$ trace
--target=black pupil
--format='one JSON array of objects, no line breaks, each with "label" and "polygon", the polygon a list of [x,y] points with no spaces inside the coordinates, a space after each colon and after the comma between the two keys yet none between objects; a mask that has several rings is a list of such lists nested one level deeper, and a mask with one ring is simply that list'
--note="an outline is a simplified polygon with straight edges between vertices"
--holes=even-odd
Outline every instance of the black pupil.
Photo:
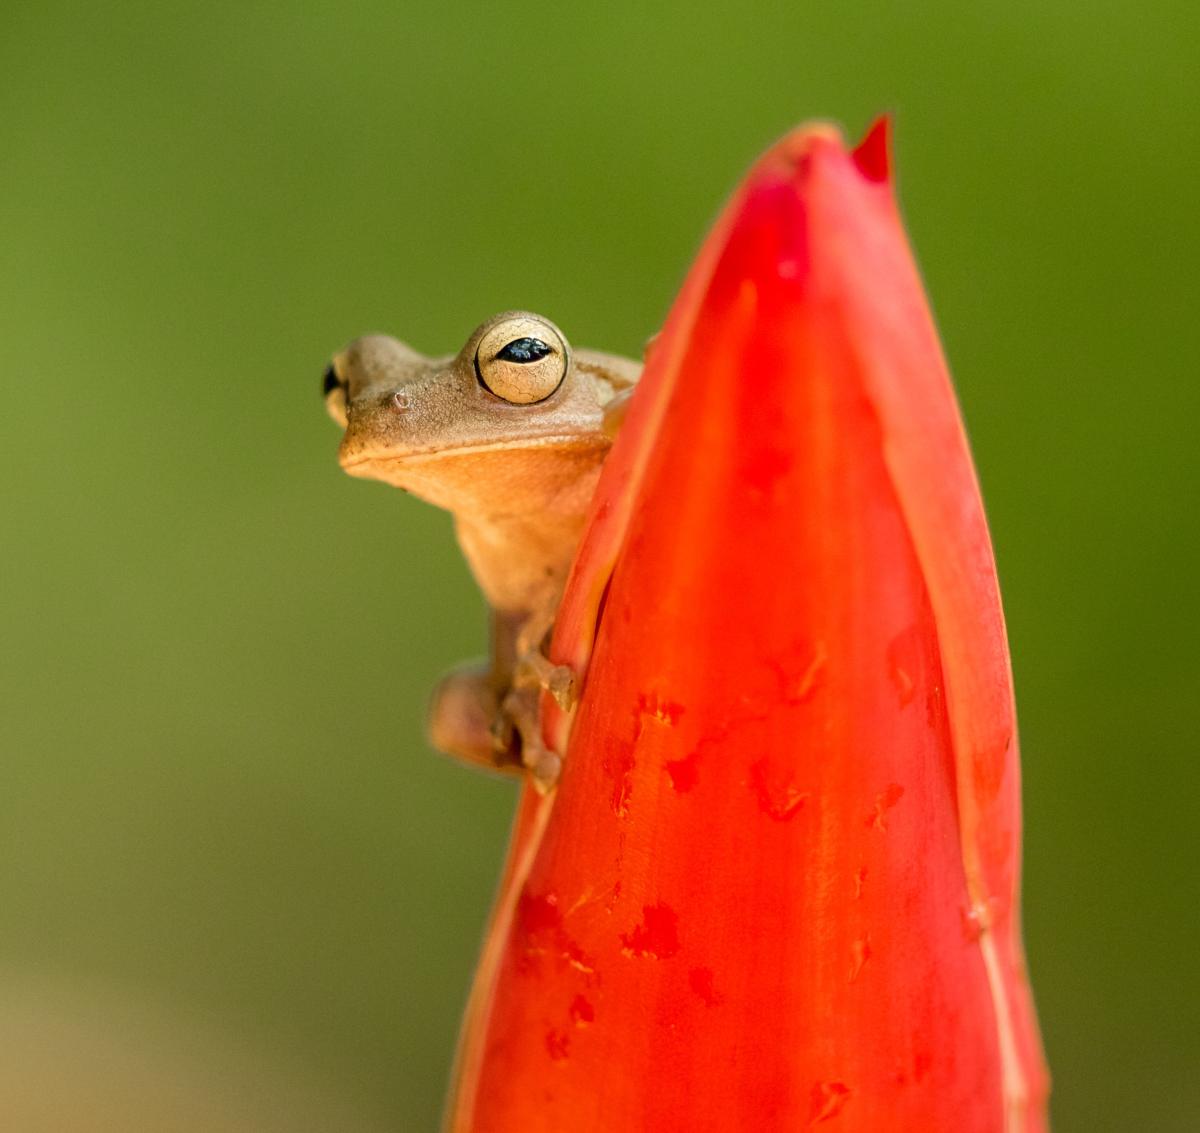
[{"label": "black pupil", "polygon": [[530,337],[523,337],[508,343],[496,356],[497,360],[501,360],[524,364],[536,361],[551,353],[551,348],[543,341]]},{"label": "black pupil", "polygon": [[326,397],[336,388],[341,384],[335,370],[331,363],[324,372],[323,381],[323,393]]}]

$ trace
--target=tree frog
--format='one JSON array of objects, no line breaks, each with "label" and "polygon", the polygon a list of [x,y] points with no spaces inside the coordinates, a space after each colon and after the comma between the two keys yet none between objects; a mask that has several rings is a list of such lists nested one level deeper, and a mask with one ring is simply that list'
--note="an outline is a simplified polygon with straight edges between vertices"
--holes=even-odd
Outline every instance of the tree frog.
[{"label": "tree frog", "polygon": [[503,768],[528,768],[538,788],[548,790],[558,778],[562,760],[541,743],[537,704],[544,688],[566,709],[577,693],[571,670],[548,662],[544,649],[602,464],[628,398],[640,374],[640,364],[608,353],[572,349],[557,325],[534,313],[510,310],[480,324],[455,356],[428,358],[388,335],[359,337],[333,358],[323,377],[327,411],[344,429],[338,460],[348,474],[387,482],[453,513],[458,542],[491,610],[491,654],[487,663],[459,666],[440,681],[432,698],[427,732],[434,748],[474,763]]}]

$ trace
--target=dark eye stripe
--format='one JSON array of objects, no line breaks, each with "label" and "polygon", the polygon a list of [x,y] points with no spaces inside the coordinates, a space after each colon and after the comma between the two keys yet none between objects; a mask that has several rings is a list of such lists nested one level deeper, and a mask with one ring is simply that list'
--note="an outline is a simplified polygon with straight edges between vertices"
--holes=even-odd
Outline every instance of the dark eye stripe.
[{"label": "dark eye stripe", "polygon": [[523,337],[508,343],[497,355],[495,359],[522,364],[534,362],[552,353],[552,348],[539,339],[528,337]]}]

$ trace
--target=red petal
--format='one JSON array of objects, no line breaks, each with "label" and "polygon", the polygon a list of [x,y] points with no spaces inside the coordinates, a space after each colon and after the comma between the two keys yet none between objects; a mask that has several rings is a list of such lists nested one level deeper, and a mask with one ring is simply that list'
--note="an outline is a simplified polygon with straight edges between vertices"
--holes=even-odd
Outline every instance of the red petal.
[{"label": "red petal", "polygon": [[[851,154],[828,127],[789,135],[760,161],[704,246],[656,346],[604,478],[556,631],[555,656],[588,673],[562,782],[552,800],[527,795],[467,1020],[451,1129],[542,1130],[803,1128],[829,1122],[844,1130],[1036,1131],[1043,1128],[1044,1071],[1020,956],[1015,908],[1019,819],[1011,682],[990,544],[954,397],[889,189],[884,126]],[[563,744],[569,722],[552,714],[547,734]]]},{"label": "red petal", "polygon": [[868,180],[876,182],[888,182],[891,178],[891,120],[886,115],[879,118],[870,128],[860,143],[852,152],[852,157],[857,168]]}]

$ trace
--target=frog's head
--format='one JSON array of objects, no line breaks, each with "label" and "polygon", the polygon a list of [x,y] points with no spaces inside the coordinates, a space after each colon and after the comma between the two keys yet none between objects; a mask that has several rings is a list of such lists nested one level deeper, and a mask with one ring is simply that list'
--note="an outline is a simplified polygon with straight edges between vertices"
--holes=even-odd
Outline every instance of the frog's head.
[{"label": "frog's head", "polygon": [[602,429],[602,409],[618,389],[633,383],[637,369],[623,360],[583,352],[577,358],[561,331],[548,319],[526,312],[503,312],[478,327],[457,355],[430,359],[391,337],[373,334],[354,341],[333,359],[324,376],[325,401],[331,416],[345,429],[338,460],[349,474],[387,481],[455,511],[476,490],[475,483],[487,480],[489,492],[503,491],[505,481],[525,474],[551,456],[606,449],[609,442]]}]

